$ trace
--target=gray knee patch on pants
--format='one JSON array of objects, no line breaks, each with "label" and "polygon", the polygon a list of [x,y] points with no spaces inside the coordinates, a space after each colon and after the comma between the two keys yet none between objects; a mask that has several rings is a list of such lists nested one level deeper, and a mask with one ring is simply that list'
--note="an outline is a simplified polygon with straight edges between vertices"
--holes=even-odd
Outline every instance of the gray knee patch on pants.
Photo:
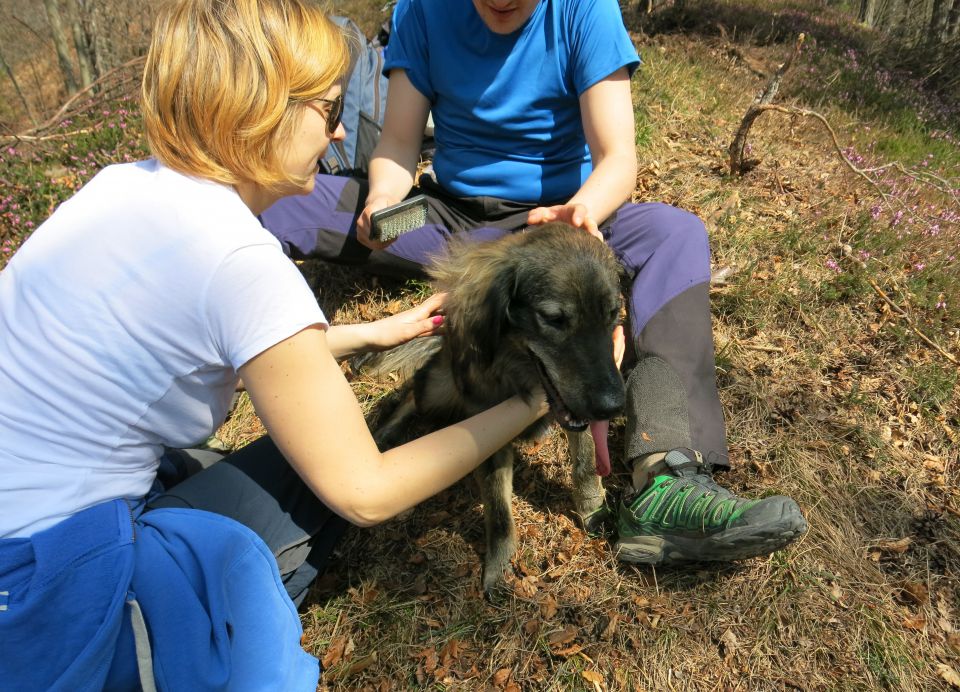
[{"label": "gray knee patch on pants", "polygon": [[626,462],[629,467],[637,457],[656,452],[664,452],[680,447],[690,447],[691,439],[686,391],[678,375],[666,361],[656,356],[643,357],[627,379],[626,388]]}]

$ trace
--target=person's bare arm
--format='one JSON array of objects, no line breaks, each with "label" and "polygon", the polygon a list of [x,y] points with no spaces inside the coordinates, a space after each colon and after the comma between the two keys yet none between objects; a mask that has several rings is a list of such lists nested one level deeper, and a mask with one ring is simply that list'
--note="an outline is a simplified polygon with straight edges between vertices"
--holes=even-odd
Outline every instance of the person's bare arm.
[{"label": "person's bare arm", "polygon": [[338,360],[362,353],[386,350],[418,337],[439,333],[443,324],[442,307],[446,294],[439,293],[433,295],[415,307],[374,322],[329,326],[326,336],[327,346],[331,354]]},{"label": "person's bare arm", "polygon": [[370,186],[364,209],[357,221],[358,240],[369,247],[381,248],[387,245],[369,240],[370,213],[402,201],[415,182],[414,176],[419,162],[424,130],[431,105],[426,97],[413,86],[403,69],[395,69],[390,72],[388,95],[383,129],[377,146],[372,154],[369,169]]},{"label": "person's bare arm", "polygon": [[528,222],[534,224],[557,220],[579,227],[598,235],[597,226],[630,197],[636,185],[637,166],[633,107],[629,76],[626,68],[621,68],[582,93],[580,99],[583,127],[593,162],[593,171],[581,187],[565,205],[535,208],[529,213]]},{"label": "person's bare arm", "polygon": [[372,526],[412,507],[455,483],[548,410],[542,394],[531,404],[514,397],[478,415],[383,453],[377,449],[358,403],[329,348],[323,328],[314,325],[264,351],[239,369],[259,416],[277,446],[315,494],[332,510],[358,526]]}]

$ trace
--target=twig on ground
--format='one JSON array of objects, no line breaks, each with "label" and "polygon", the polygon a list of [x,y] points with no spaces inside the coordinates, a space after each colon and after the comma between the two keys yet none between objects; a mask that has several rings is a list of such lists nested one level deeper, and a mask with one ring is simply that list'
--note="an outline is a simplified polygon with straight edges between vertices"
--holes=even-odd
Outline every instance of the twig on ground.
[{"label": "twig on ground", "polygon": [[812,315],[808,315],[803,309],[798,307],[798,313],[802,321],[808,326],[812,326],[824,337],[828,336],[826,331],[822,325]]},{"label": "twig on ground", "polygon": [[750,350],[774,353],[780,353],[784,352],[784,348],[775,346],[763,345],[758,344],[740,343],[739,345],[746,350]]},{"label": "twig on ground", "polygon": [[730,155],[730,170],[733,175],[741,175],[748,171],[750,167],[744,160],[747,135],[753,122],[765,108],[764,107],[770,104],[778,91],[783,77],[800,51],[806,37],[802,32],[798,38],[794,50],[773,74],[764,91],[757,97],[744,116],[740,126],[729,149]]}]

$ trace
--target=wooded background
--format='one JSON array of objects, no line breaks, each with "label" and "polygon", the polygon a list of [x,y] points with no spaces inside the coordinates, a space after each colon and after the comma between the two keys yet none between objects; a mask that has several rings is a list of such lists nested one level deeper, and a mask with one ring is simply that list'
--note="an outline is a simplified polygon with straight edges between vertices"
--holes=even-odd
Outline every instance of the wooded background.
[{"label": "wooded background", "polygon": [[[89,87],[108,72],[143,54],[148,44],[151,22],[158,3],[140,0],[2,0],[0,15],[0,67],[5,75],[0,82],[0,132],[13,133],[38,124],[70,95]],[[840,7],[865,26],[889,36],[885,61],[888,68],[909,67],[927,86],[946,92],[960,89],[960,0],[848,0],[849,4],[824,2]],[[625,10],[636,10],[638,5],[647,12],[671,4],[671,0],[630,0],[621,3]],[[673,4],[686,4],[693,11],[696,3],[690,0],[673,0]],[[349,3],[339,3],[334,11],[349,11]]]},{"label": "wooded background", "polygon": [[145,53],[157,3],[142,0],[2,0],[0,14],[0,68],[4,72],[3,84],[0,88],[0,125],[6,132],[14,132],[29,124],[36,125],[71,95],[90,86],[106,73]]}]

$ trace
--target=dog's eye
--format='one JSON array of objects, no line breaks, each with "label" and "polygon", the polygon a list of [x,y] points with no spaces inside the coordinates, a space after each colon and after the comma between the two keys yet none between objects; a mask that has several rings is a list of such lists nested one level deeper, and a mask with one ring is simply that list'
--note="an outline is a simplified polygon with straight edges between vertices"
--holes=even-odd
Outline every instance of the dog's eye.
[{"label": "dog's eye", "polygon": [[562,313],[549,313],[540,311],[538,314],[543,323],[550,327],[557,329],[562,329],[567,326],[568,320],[566,316]]}]

